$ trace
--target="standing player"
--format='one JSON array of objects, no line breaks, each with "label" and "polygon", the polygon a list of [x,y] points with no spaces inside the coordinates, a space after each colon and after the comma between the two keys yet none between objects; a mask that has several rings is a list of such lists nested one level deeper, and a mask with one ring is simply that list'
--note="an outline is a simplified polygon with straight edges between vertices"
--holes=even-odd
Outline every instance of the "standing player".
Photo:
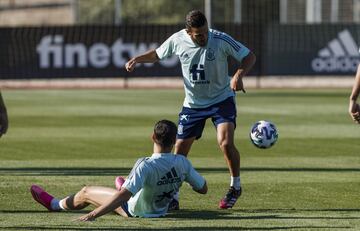
[{"label": "standing player", "polygon": [[356,103],[358,97],[360,93],[360,63],[358,66],[354,84],[352,90],[349,103],[349,113],[352,118],[356,123],[360,124],[360,105]]},{"label": "standing player", "polygon": [[0,137],[6,133],[8,128],[8,119],[7,112],[4,101],[2,97],[1,91],[0,93]]},{"label": "standing player", "polygon": [[174,194],[178,191],[184,180],[192,186],[194,191],[203,194],[207,193],[207,186],[205,180],[192,166],[188,159],[180,155],[174,155],[171,151],[175,143],[177,130],[176,126],[173,122],[166,120],[161,120],[155,124],[152,139],[154,143],[152,156],[139,159],[126,180],[121,179],[121,187],[119,191],[111,188],[96,186],[87,186],[75,194],[67,197],[61,200],[55,198],[36,185],[31,186],[31,192],[34,199],[45,207],[50,211],[73,210],[79,210],[84,208],[91,204],[97,207],[95,210],[79,218],[78,220],[89,221],[113,211],[125,217],[158,217],[163,216],[167,213],[169,204],[172,199]]},{"label": "standing player", "polygon": [[[182,110],[179,115],[177,138],[175,149],[175,153],[187,156],[194,141],[200,138],[202,134],[206,120],[211,118],[217,132],[217,141],[219,146],[223,153],[228,165],[231,177],[230,188],[223,199],[219,202],[219,207],[223,209],[231,208],[241,194],[240,169],[240,156],[238,151],[234,144],[234,132],[236,125],[236,107],[234,99],[235,92],[240,90],[245,92],[242,79],[247,74],[254,64],[256,59],[254,54],[246,47],[225,33],[208,28],[207,20],[203,13],[197,10],[188,13],[186,17],[186,28],[174,34],[165,41],[160,47],[155,50],[150,50],[143,54],[129,60],[126,64],[127,71],[133,71],[137,63],[152,63],[170,56],[174,54],[179,57],[182,67],[182,72],[184,80],[185,98]],[[228,64],[227,59],[229,55],[235,58],[240,64],[235,74],[230,78],[228,75]],[[176,201],[174,209],[178,209],[178,202]]]}]

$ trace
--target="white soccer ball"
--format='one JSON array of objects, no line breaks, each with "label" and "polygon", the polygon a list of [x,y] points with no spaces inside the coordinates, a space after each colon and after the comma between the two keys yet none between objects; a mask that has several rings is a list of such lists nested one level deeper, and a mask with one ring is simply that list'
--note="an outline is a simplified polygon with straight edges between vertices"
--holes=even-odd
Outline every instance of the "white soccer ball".
[{"label": "white soccer ball", "polygon": [[262,120],[257,122],[252,126],[250,133],[250,139],[251,141],[256,147],[265,149],[269,148],[275,144],[278,138],[278,132],[276,127],[272,122]]}]

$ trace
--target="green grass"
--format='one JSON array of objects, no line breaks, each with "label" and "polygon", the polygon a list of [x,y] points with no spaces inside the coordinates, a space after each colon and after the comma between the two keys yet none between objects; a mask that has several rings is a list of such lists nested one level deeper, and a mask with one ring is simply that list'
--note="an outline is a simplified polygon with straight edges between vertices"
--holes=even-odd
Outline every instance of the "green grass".
[{"label": "green grass", "polygon": [[[170,214],[166,218],[152,219],[125,219],[113,214],[101,217],[96,222],[82,223],[71,221],[90,209],[80,212],[49,213],[32,200],[29,190],[31,184],[39,184],[60,198],[78,190],[84,185],[101,185],[113,187],[114,176],[127,174],[137,158],[153,153],[150,135],[154,123],[163,117],[176,122],[183,98],[183,90],[16,90],[2,91],[8,108],[10,123],[8,133],[0,139],[0,229],[9,230],[167,230],[360,230],[360,127],[352,122],[347,113],[349,90],[258,90],[250,89],[247,94],[237,94],[238,114],[236,136],[236,143],[241,153],[241,176],[244,194],[232,210],[222,211],[217,209],[217,204],[229,185],[229,174],[223,157],[216,143],[215,130],[208,120],[202,139],[195,143],[189,157],[196,168],[207,178],[210,192],[205,196],[196,194],[185,183],[181,191],[181,210]],[[249,141],[248,134],[251,124],[260,119],[272,120],[279,129],[279,142],[269,150],[256,149]]]}]

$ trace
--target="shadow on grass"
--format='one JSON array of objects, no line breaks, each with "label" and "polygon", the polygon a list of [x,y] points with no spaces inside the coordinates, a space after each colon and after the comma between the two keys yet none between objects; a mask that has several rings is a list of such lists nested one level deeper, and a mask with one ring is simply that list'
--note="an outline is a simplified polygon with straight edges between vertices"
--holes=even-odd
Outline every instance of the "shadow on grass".
[{"label": "shadow on grass", "polygon": [[328,91],[319,91],[321,92],[309,91],[306,92],[302,91],[294,91],[288,92],[290,91],[266,92],[261,92],[257,91],[255,92],[251,92],[247,94],[242,95],[242,97],[261,98],[265,98],[272,97],[277,98],[292,97],[299,98],[297,97],[304,98],[322,97],[329,98],[346,96],[347,95],[342,92]]},{"label": "shadow on grass", "polygon": [[[282,220],[290,219],[297,220],[313,219],[338,220],[360,220],[360,216],[351,217],[347,216],[324,216],[308,215],[306,216],[302,215],[298,215],[298,213],[309,212],[360,212],[360,209],[272,209],[250,210],[249,209],[243,210],[233,210],[229,211],[217,210],[211,210],[207,211],[205,210],[197,211],[183,209],[167,215],[168,218],[194,219],[199,220],[213,220],[217,219],[232,220],[257,220],[262,219],[267,220],[271,219]],[[292,212],[293,216],[289,216]],[[286,216],[282,215],[286,213]],[[248,215],[253,214],[255,215]]]},{"label": "shadow on grass", "polygon": [[8,227],[0,227],[1,228],[9,230],[75,230],[73,231],[80,230],[131,230],[129,231],[136,230],[155,230],[159,231],[172,230],[208,230],[212,231],[219,230],[293,230],[300,229],[298,230],[321,229],[335,229],[333,230],[348,229],[352,227],[346,226],[314,226],[308,225],[310,226],[284,226],[262,227],[212,227],[208,226],[188,227],[175,227],[168,229],[159,229],[140,227],[133,227],[135,228],[127,227],[113,227],[115,226],[107,227],[80,227],[58,226],[30,226]]},{"label": "shadow on grass", "polygon": [[288,208],[285,208],[281,209],[241,209],[235,210],[242,213],[265,213],[269,212],[276,213],[287,213],[306,212],[360,212],[360,208],[339,208],[319,209],[302,209]]},{"label": "shadow on grass", "polygon": [[[360,221],[360,216],[355,217],[343,216],[345,217],[326,216],[322,217],[309,215],[310,216],[298,216],[295,214],[306,212],[360,212],[360,209],[354,209],[350,208],[342,209],[336,209],[330,208],[332,209],[254,209],[243,209],[221,210],[191,210],[183,209],[176,211],[171,212],[167,214],[165,218],[187,219],[206,220],[223,219],[230,220],[237,219],[235,220],[254,219],[359,219]],[[30,214],[39,213],[37,214],[49,213],[49,211],[45,210],[0,210],[0,213],[9,214],[13,214],[32,213]],[[68,211],[68,213],[74,213],[83,214],[87,213],[92,210],[85,210],[72,211]],[[281,214],[294,214],[294,216],[284,216]],[[253,213],[254,215],[248,215]],[[261,215],[256,215],[257,214],[263,214]],[[57,213],[52,213],[55,215]]]},{"label": "shadow on grass", "polygon": [[131,172],[131,168],[106,168],[92,167],[88,168],[84,167],[59,167],[61,168],[54,167],[44,168],[40,167],[28,168],[0,168],[0,175],[7,175],[30,176],[108,176],[123,175],[127,175]]},{"label": "shadow on grass", "polygon": [[[6,168],[2,167],[4,168],[0,168],[0,175],[7,175],[30,176],[57,176],[55,175],[64,176],[107,176],[124,175],[128,175],[132,168],[106,168],[90,167],[86,168],[82,167],[75,167],[69,168],[59,167],[61,168],[53,167],[46,168],[40,167],[26,168]],[[243,172],[360,172],[360,168],[295,168],[284,168],[262,167],[245,167],[240,170]],[[203,168],[199,168],[195,168],[201,173],[228,173],[228,168]]]},{"label": "shadow on grass", "polygon": [[[334,230],[349,229],[354,227],[344,226],[325,225],[321,226],[312,225],[286,226],[288,225],[280,226],[252,227],[241,227],[241,220],[254,220],[254,222],[260,220],[282,220],[286,219],[294,221],[301,219],[307,220],[315,219],[319,220],[342,219],[360,219],[360,217],[337,217],[331,216],[325,217],[308,215],[295,216],[284,216],[281,214],[273,214],[276,213],[295,213],[324,211],[337,212],[359,212],[360,209],[259,209],[257,210],[204,210],[200,211],[188,210],[180,210],[169,214],[164,218],[149,219],[149,222],[161,222],[161,220],[169,218],[172,219],[177,219],[173,222],[179,222],[183,220],[195,220],[219,220],[239,220],[239,225],[235,227],[225,227],[199,226],[173,227],[169,229],[159,228],[133,227],[121,227],[121,219],[119,222],[119,227],[113,226],[109,227],[99,226],[92,226],[97,223],[91,223],[91,227],[79,227],[78,225],[70,226],[49,225],[39,226],[20,226],[8,226],[6,227],[0,226],[0,228],[10,230],[90,230],[153,230],[209,230],[213,231],[218,230],[296,230],[321,229]],[[6,210],[0,210],[0,213],[48,213],[47,211],[25,210],[16,210],[12,211]],[[258,213],[268,213],[269,215],[263,215]],[[140,218],[130,218],[133,219],[142,219]],[[252,216],[248,215],[250,214],[255,214]],[[181,222],[177,225],[181,226]],[[242,214],[248,214],[245,216]]]},{"label": "shadow on grass", "polygon": [[[6,214],[36,214],[34,213],[41,214],[45,214],[50,212],[47,210],[0,210],[0,215],[1,213]],[[75,211],[71,211],[71,213],[74,213],[85,214],[91,211],[92,210],[73,210]],[[56,212],[51,212],[51,213],[56,215]]]}]

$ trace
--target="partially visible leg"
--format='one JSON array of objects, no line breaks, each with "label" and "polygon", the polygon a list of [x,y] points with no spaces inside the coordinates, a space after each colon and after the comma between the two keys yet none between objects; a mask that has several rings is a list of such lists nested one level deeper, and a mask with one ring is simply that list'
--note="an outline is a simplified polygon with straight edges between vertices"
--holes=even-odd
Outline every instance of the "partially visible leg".
[{"label": "partially visible leg", "polygon": [[[62,207],[66,209],[67,210],[77,210],[82,209],[90,204],[95,205],[93,206],[98,207],[108,201],[117,191],[116,189],[108,188],[109,187],[93,186],[85,186],[77,193],[73,196],[66,197],[66,198],[60,201]],[[124,210],[120,207],[115,210],[115,212],[127,218],[127,214],[123,211]]]},{"label": "partially visible leg", "polygon": [[[179,115],[177,138],[174,149],[174,153],[180,155],[187,157],[189,153],[192,146],[193,142],[201,137],[205,124],[206,120],[208,116],[201,111],[189,108],[183,107],[183,108]],[[179,205],[179,191],[174,196],[172,201],[170,203],[168,209],[169,211],[174,210],[179,210],[180,206]]]},{"label": "partially visible leg", "polygon": [[[190,137],[192,138],[182,139],[177,139],[176,141],[174,153],[180,155],[184,155],[186,158],[196,137]],[[179,192],[177,192],[176,194],[175,192],[173,199],[170,203],[168,209],[168,211],[178,210],[180,209],[179,202]]]},{"label": "partially visible leg", "polygon": [[218,144],[223,153],[228,165],[231,176],[235,177],[239,177],[240,169],[240,156],[239,152],[235,146],[234,143],[234,132],[235,128],[233,123],[229,122],[224,122],[226,123],[222,123],[217,126],[217,138]]},{"label": "partially visible leg", "polygon": [[217,138],[219,146],[223,153],[228,165],[231,177],[230,188],[224,198],[220,201],[219,206],[220,208],[225,209],[232,208],[241,194],[242,190],[241,191],[240,172],[240,155],[237,149],[234,144],[234,131],[235,127],[232,122],[226,122],[224,123],[218,124],[217,129]]},{"label": "partially visible leg", "polygon": [[180,154],[185,156],[186,158],[196,137],[190,137],[192,138],[181,139],[177,139],[175,145],[175,151],[174,149],[175,154]]}]

